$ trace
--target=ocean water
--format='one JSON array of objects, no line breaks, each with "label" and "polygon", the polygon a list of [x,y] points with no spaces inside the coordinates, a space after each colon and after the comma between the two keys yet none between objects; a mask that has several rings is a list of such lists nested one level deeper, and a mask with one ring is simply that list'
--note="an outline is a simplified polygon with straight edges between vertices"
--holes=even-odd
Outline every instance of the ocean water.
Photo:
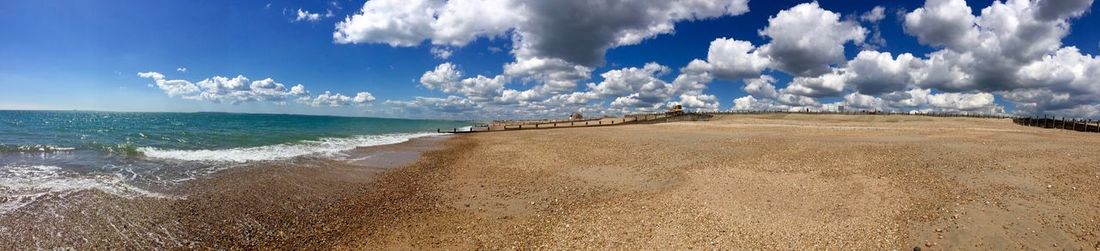
[{"label": "ocean water", "polygon": [[0,214],[13,211],[46,198],[61,198],[76,192],[93,189],[119,196],[171,197],[165,191],[184,183],[229,168],[265,162],[288,161],[305,158],[343,158],[347,151],[360,147],[400,143],[418,137],[437,135],[435,129],[469,126],[467,121],[414,120],[317,116],[213,113],[145,113],[58,111],[0,111]]}]

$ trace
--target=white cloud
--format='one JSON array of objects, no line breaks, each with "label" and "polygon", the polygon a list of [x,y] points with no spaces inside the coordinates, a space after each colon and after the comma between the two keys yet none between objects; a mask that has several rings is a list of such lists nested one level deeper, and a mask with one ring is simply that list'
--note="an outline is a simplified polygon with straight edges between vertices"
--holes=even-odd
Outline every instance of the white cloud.
[{"label": "white cloud", "polygon": [[367,92],[358,92],[352,101],[355,103],[360,104],[364,104],[374,102],[375,98],[371,93]]},{"label": "white cloud", "polygon": [[684,109],[692,110],[715,111],[719,109],[720,103],[715,95],[701,95],[681,94],[678,102],[674,102],[673,104],[678,104],[682,105]]},{"label": "white cloud", "polygon": [[989,107],[994,105],[994,95],[987,93],[976,93],[972,94],[960,93],[945,93],[941,94],[936,94],[928,96],[928,104],[932,107],[948,110],[974,110]]},{"label": "white cloud", "polygon": [[184,80],[166,80],[163,74],[156,72],[141,72],[137,74],[139,77],[152,79],[158,88],[159,88],[171,97],[178,97],[192,95],[200,92],[199,87],[192,83]]},{"label": "white cloud", "polygon": [[658,76],[666,74],[671,70],[667,67],[653,62],[647,64],[642,68],[637,68],[633,67],[620,69],[611,70],[600,75],[605,79],[597,84],[589,84],[589,90],[597,94],[606,97],[617,96],[626,96],[646,89],[650,91],[657,89],[666,89],[667,83],[657,78]]},{"label": "white cloud", "polygon": [[712,67],[711,71],[716,77],[731,80],[735,80],[758,77],[764,69],[770,65],[770,60],[766,57],[761,55],[755,46],[749,42],[723,38],[719,38],[711,42],[707,57],[707,62]]},{"label": "white cloud", "polygon": [[966,4],[965,0],[927,0],[922,8],[917,9],[905,15],[905,29],[907,33],[915,35],[921,43],[931,45],[944,45],[958,47],[966,46],[966,42],[973,41],[977,36],[977,31],[973,28],[975,18],[970,7]]},{"label": "white cloud", "polygon": [[[393,46],[415,46],[425,41],[438,45],[463,46],[480,37],[512,36],[515,53],[520,61],[527,58],[553,58],[586,66],[602,65],[604,52],[613,47],[636,44],[643,40],[662,34],[671,33],[676,22],[742,14],[748,11],[747,0],[706,0],[672,1],[659,0],[629,1],[613,3],[582,0],[544,1],[492,0],[373,0],[366,2],[360,12],[337,24],[333,39],[338,43],[384,43]],[[573,39],[577,34],[582,35],[587,39]]]},{"label": "white cloud", "polygon": [[346,20],[336,23],[336,30],[333,35],[336,43],[383,43],[393,46],[402,46],[409,47],[418,45],[432,33],[432,23],[440,4],[438,0],[374,0],[365,2],[359,13],[345,18]]},{"label": "white cloud", "polygon": [[768,98],[775,98],[779,95],[774,86],[776,79],[771,76],[765,75],[758,78],[750,79],[745,79],[745,87],[742,89],[747,93],[755,97]]},{"label": "white cloud", "polygon": [[880,22],[885,19],[885,8],[881,6],[875,6],[873,9],[860,15],[860,20],[871,24],[872,30],[871,37],[864,41],[863,48],[872,50],[886,46],[886,42],[881,33]]},{"label": "white cloud", "polygon": [[1035,13],[1037,19],[1044,20],[1052,20],[1078,17],[1084,14],[1092,4],[1094,0],[1041,0],[1036,3],[1035,9],[1039,9]]},{"label": "white cloud", "polygon": [[480,75],[472,78],[460,79],[463,75],[456,65],[449,63],[439,64],[433,71],[425,72],[420,79],[421,85],[429,89],[437,89],[445,93],[456,94],[461,94],[475,101],[488,101],[498,97],[502,94],[504,85],[507,83],[508,79],[504,76],[499,75],[491,78]]},{"label": "white cloud", "polygon": [[325,92],[313,98],[305,97],[299,100],[301,103],[312,106],[326,106],[335,107],[346,106],[351,104],[353,98],[337,93],[332,93],[326,90]]},{"label": "white cloud", "polygon": [[870,22],[879,22],[885,18],[885,8],[881,6],[875,6],[873,9],[860,15],[860,20]]},{"label": "white cloud", "polygon": [[793,75],[805,77],[816,77],[829,72],[831,65],[845,62],[844,45],[849,42],[862,43],[868,31],[857,23],[850,21],[842,21],[839,14],[820,8],[817,2],[800,4],[787,10],[780,11],[777,15],[769,18],[769,25],[759,32],[762,36],[770,37],[771,41],[759,48],[760,52],[770,58],[774,68]]},{"label": "white cloud", "polygon": [[706,89],[708,84],[714,79],[709,72],[710,66],[707,62],[697,59],[692,61],[686,66],[680,69],[680,74],[673,80],[672,87],[674,92],[695,95],[701,94]]},{"label": "white cloud", "polygon": [[[916,111],[1003,112],[999,97],[1012,104],[1019,113],[1030,114],[1046,112],[1096,114],[1100,104],[1100,60],[1073,47],[1063,47],[1061,40],[1070,32],[1070,21],[1085,14],[1092,0],[1017,0],[995,1],[976,15],[964,0],[929,0],[919,9],[898,15],[906,32],[934,51],[919,55],[886,49],[877,26],[887,18],[887,8],[879,6],[844,17],[811,1],[774,14],[758,33],[767,40],[760,46],[733,38],[719,38],[710,42],[706,57],[691,61],[668,83],[673,68],[655,62],[638,67],[615,68],[602,73],[600,82],[583,85],[602,64],[607,49],[639,43],[655,36],[672,33],[677,22],[740,14],[748,9],[738,1],[638,1],[620,4],[575,0],[530,2],[517,0],[441,0],[398,3],[388,0],[372,0],[365,4],[362,12],[340,22],[334,37],[338,43],[384,43],[393,46],[417,46],[429,41],[432,53],[440,58],[478,38],[511,38],[513,61],[504,65],[500,75],[464,77],[456,65],[444,63],[420,77],[421,86],[455,96],[388,102],[398,107],[410,107],[437,112],[448,111],[475,116],[529,116],[609,109],[613,112],[656,111],[675,104],[704,109],[718,107],[717,97],[705,91],[714,78],[742,82],[747,96],[733,100],[735,109],[834,110],[842,106],[858,109],[911,112]],[[864,49],[853,58],[845,58],[845,47],[851,43]],[[792,80],[784,85],[768,74],[779,72],[791,75]],[[186,94],[186,84],[170,87]]]},{"label": "white cloud", "polygon": [[[995,2],[989,7],[982,9],[980,17],[969,14],[970,7],[962,0],[941,1],[927,1],[925,7],[906,14],[906,32],[916,35],[923,43],[944,46],[943,50],[933,53],[933,64],[939,64],[939,70],[950,69],[954,76],[939,83],[929,82],[924,86],[956,91],[974,90],[991,91],[1005,91],[1030,85],[1016,75],[1021,68],[1061,49],[1061,39],[1069,33],[1069,19],[1080,16],[1091,3],[1070,3],[1054,5],[1022,0],[1014,0],[1006,2]],[[938,75],[928,74],[932,78]]]},{"label": "white cloud", "polygon": [[732,110],[762,110],[767,108],[759,103],[757,99],[752,96],[743,96],[745,97],[738,98],[733,101],[734,105]]},{"label": "white cloud", "polygon": [[176,71],[181,72],[187,72],[188,69],[185,67],[180,67],[176,69]]},{"label": "white cloud", "polygon": [[429,50],[436,58],[443,59],[448,59],[453,53],[454,52],[450,49],[441,47],[433,47]]},{"label": "white cloud", "polygon": [[536,82],[537,85],[528,90],[520,92],[516,91],[509,92],[517,95],[513,95],[507,99],[517,98],[521,100],[527,100],[542,99],[554,95],[572,92],[578,86],[578,82],[589,79],[592,70],[590,67],[569,63],[561,59],[539,58],[528,58],[504,65],[504,75],[512,79],[517,79],[528,82]]},{"label": "white cloud", "polygon": [[324,106],[333,107],[340,107],[352,105],[363,105],[374,102],[375,98],[368,92],[358,92],[353,98],[339,93],[332,93],[326,90],[325,92],[315,97],[311,98],[307,96],[298,99],[298,102],[311,106],[318,107]]},{"label": "white cloud", "polygon": [[[294,20],[296,22],[304,21],[313,22],[321,21],[321,13],[313,13],[308,11],[304,11],[300,9],[298,9],[297,16]],[[330,16],[332,12],[330,10],[329,14]]]},{"label": "white cloud", "polygon": [[846,82],[861,93],[874,95],[903,90],[917,81],[916,79],[921,77],[920,72],[924,67],[924,62],[908,53],[902,54],[895,58],[888,52],[881,52],[865,50],[860,52],[856,57],[850,61],[845,69]]},{"label": "white cloud", "polygon": [[462,72],[457,69],[457,66],[448,62],[438,65],[434,70],[426,72],[421,76],[420,81],[421,85],[429,89],[440,89],[446,92],[454,92],[453,88],[454,84],[462,77]]},{"label": "white cloud", "polygon": [[504,86],[507,80],[504,76],[496,76],[491,78],[480,75],[472,78],[463,79],[456,88],[456,93],[460,93],[471,99],[478,101],[485,101],[493,99],[500,96],[504,89]]},{"label": "white cloud", "polygon": [[868,95],[857,93],[851,93],[845,96],[844,100],[844,104],[848,107],[863,110],[885,110],[886,106],[884,101],[880,98]]},{"label": "white cloud", "polygon": [[[931,53],[923,79],[918,86],[956,92],[1000,92],[1010,101],[1016,102],[1017,111],[1024,114],[1033,114],[1045,111],[1089,111],[1088,106],[1100,101],[1094,83],[1084,79],[1095,79],[1100,73],[1094,56],[1082,54],[1074,47],[1062,47],[1061,40],[1069,34],[1071,19],[1079,17],[1089,9],[1093,0],[1041,1],[1011,0],[1005,2],[997,1],[982,10],[978,16],[972,15],[964,0],[935,0],[926,2],[925,7],[906,14],[906,31],[918,37],[922,43],[944,47],[939,51]],[[1027,98],[1041,96],[1055,100],[1038,101]]]},{"label": "white cloud", "polygon": [[421,113],[430,112],[459,113],[472,112],[479,108],[479,105],[470,100],[456,96],[449,96],[445,98],[417,97],[411,101],[396,101],[390,100],[385,102],[386,104],[397,107],[403,108],[409,111],[419,112]]},{"label": "white cloud", "polygon": [[753,111],[766,110],[773,111],[777,110],[784,111],[799,111],[808,109],[813,111],[830,110],[835,109],[828,109],[824,106],[820,106],[811,98],[800,96],[787,94],[783,94],[777,99],[768,99],[766,98],[758,99],[752,96],[745,96],[734,100],[733,110],[742,111]]},{"label": "white cloud", "polygon": [[156,72],[141,72],[136,75],[142,78],[152,79],[155,85],[170,97],[176,97],[186,99],[222,103],[236,104],[252,102],[272,102],[281,104],[291,100],[313,106],[345,106],[353,104],[366,104],[376,100],[369,92],[360,92],[354,97],[350,97],[337,93],[326,92],[316,97],[310,97],[310,93],[303,85],[299,84],[289,87],[270,78],[261,79],[253,81],[242,75],[232,77],[214,76],[194,83],[186,80],[168,80],[163,74]]},{"label": "white cloud", "polygon": [[[635,44],[658,35],[672,33],[677,22],[743,14],[748,11],[747,0],[695,0],[673,1],[658,0],[626,1],[615,3],[581,0],[552,1],[488,0],[372,0],[366,2],[359,12],[337,23],[333,38],[336,43],[379,43],[397,47],[414,47],[429,41],[433,54],[440,58],[448,58],[452,48],[462,47],[479,38],[511,38],[514,61],[503,66],[503,72],[495,77],[480,76],[464,79],[455,65],[446,63],[421,76],[420,84],[429,89],[460,95],[449,101],[474,103],[476,108],[490,110],[500,107],[519,110],[547,109],[551,110],[592,109],[590,105],[581,105],[576,102],[601,102],[607,98],[625,97],[620,104],[636,102],[663,105],[673,97],[679,96],[694,104],[714,105],[703,92],[713,75],[700,67],[706,65],[703,61],[684,68],[671,85],[659,79],[647,85],[639,85],[637,91],[617,96],[600,95],[590,91],[577,91],[580,82],[590,79],[593,68],[603,63],[604,53],[611,48]],[[411,101],[394,101],[386,103],[405,108],[416,107],[420,109],[453,107],[424,104],[455,103],[427,98]],[[521,83],[530,88],[522,89],[503,88],[509,82]]]},{"label": "white cloud", "polygon": [[802,96],[819,97],[836,96],[842,93],[845,87],[846,81],[846,76],[842,73],[836,71],[815,77],[795,77],[782,92],[786,93],[790,93]]}]

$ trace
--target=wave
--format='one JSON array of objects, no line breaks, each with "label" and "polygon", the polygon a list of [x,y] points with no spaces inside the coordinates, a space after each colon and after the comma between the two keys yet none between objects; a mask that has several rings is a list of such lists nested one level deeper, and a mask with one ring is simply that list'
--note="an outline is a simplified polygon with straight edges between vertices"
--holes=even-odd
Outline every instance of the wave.
[{"label": "wave", "polygon": [[76,150],[76,148],[72,147],[62,147],[51,145],[0,145],[0,153],[10,152],[11,153],[43,153],[62,152],[66,152]]},{"label": "wave", "polygon": [[169,196],[145,190],[126,184],[124,178],[116,175],[83,176],[64,170],[60,167],[54,166],[35,165],[31,166],[8,166],[0,167],[0,215],[37,202],[44,199],[65,197],[79,191],[92,190],[98,190],[110,194],[129,198],[138,197],[171,198]]},{"label": "wave", "polygon": [[60,146],[43,144],[33,145],[6,145],[0,144],[0,153],[16,153],[27,154],[50,153],[69,153],[81,150],[97,150],[108,154],[130,156],[138,156],[141,154],[137,150],[138,147],[130,143],[118,144],[107,144],[87,143],[82,144],[78,147]]},{"label": "wave", "polygon": [[360,147],[394,144],[405,142],[411,139],[420,137],[446,135],[438,133],[402,133],[398,134],[368,135],[346,138],[326,138],[318,140],[303,141],[296,143],[254,147],[213,150],[187,150],[165,149],[146,147],[137,148],[138,152],[149,158],[194,161],[239,162],[282,160],[309,155],[334,156],[342,152]]}]

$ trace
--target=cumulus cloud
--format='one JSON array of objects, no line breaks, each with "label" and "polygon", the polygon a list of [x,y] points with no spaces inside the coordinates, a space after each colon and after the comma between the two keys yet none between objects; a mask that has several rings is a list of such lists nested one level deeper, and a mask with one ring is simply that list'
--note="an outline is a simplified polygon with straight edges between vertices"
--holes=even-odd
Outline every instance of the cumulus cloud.
[{"label": "cumulus cloud", "polygon": [[[583,0],[548,1],[492,0],[372,0],[365,3],[360,12],[338,23],[333,36],[336,43],[384,43],[393,46],[415,46],[425,41],[438,45],[463,46],[480,37],[511,36],[514,42],[514,52],[520,58],[551,58],[564,60],[570,63],[591,66],[602,64],[605,51],[614,47],[634,44],[657,35],[671,33],[676,22],[742,14],[748,11],[747,0],[709,0],[669,1],[661,0],[596,2]],[[574,39],[580,34],[586,39]]]},{"label": "cumulus cloud", "polygon": [[461,94],[475,101],[488,101],[499,97],[504,90],[504,86],[508,80],[505,76],[498,75],[492,78],[480,75],[471,78],[459,79],[464,75],[455,64],[448,63],[438,65],[435,70],[424,73],[420,79],[421,85],[429,89],[439,90],[445,93],[454,94]]},{"label": "cumulus cloud", "polygon": [[[599,102],[609,99],[624,98],[618,104],[629,106],[665,104],[679,95],[708,107],[716,103],[702,93],[713,77],[709,70],[699,70],[707,64],[689,65],[671,84],[663,81],[649,85],[655,93],[643,91],[627,93],[622,96],[607,96],[588,91],[577,91],[582,82],[591,78],[593,68],[603,64],[605,52],[611,48],[636,44],[659,35],[672,33],[677,22],[738,15],[748,12],[747,0],[691,0],[673,1],[655,0],[606,2],[579,0],[552,1],[494,0],[372,0],[365,3],[359,12],[337,23],[333,36],[334,41],[341,44],[376,43],[399,47],[414,47],[427,42],[433,45],[431,52],[439,58],[448,58],[451,48],[462,47],[479,38],[511,38],[514,61],[504,65],[502,73],[496,76],[477,76],[465,79],[455,65],[448,63],[421,76],[421,86],[457,96],[462,100],[479,104],[479,109],[506,106],[524,110],[547,109],[551,110],[590,109],[592,104],[580,105],[578,101]],[[419,103],[439,101],[427,98],[413,101],[394,101],[388,103],[407,108]],[[522,84],[526,89],[504,88],[507,83]],[[448,106],[417,105],[418,108]]]},{"label": "cumulus cloud", "polygon": [[795,77],[782,92],[790,93],[802,96],[817,97],[822,97],[835,96],[843,93],[846,83],[846,78],[844,74],[837,71],[815,77]]},{"label": "cumulus cloud", "polygon": [[927,0],[922,8],[917,9],[905,15],[905,29],[907,33],[915,35],[921,43],[932,45],[963,46],[977,37],[977,33],[973,26],[975,18],[972,14],[972,9],[966,4],[965,0]]},{"label": "cumulus cloud", "polygon": [[745,85],[743,89],[745,92],[753,96],[765,98],[776,98],[779,94],[776,90],[774,84],[777,80],[771,76],[765,75],[758,78],[750,79],[745,80]]},{"label": "cumulus cloud", "polygon": [[457,66],[448,62],[439,65],[433,70],[424,73],[420,78],[420,82],[423,87],[430,89],[441,89],[446,92],[451,92],[454,84],[462,77],[462,72],[457,69]]},{"label": "cumulus cloud", "polygon": [[354,98],[353,98],[352,102],[359,104],[364,104],[374,102],[375,98],[371,93],[367,92],[358,92]]},{"label": "cumulus cloud", "polygon": [[674,92],[695,95],[701,94],[707,88],[707,84],[713,81],[714,77],[709,73],[710,65],[704,61],[696,59],[692,61],[686,66],[680,69],[680,74],[673,80],[672,87]]},{"label": "cumulus cloud", "polygon": [[158,72],[138,72],[139,77],[153,80],[155,85],[169,96],[192,100],[234,104],[253,102],[268,102],[283,103],[287,101],[296,101],[303,104],[314,106],[346,106],[354,104],[362,105],[373,102],[375,98],[368,92],[360,92],[354,97],[350,97],[337,93],[331,93],[327,91],[315,97],[310,97],[310,93],[303,85],[299,84],[289,87],[270,78],[252,80],[242,75],[234,77],[215,76],[196,82],[184,80],[168,80],[165,75]]},{"label": "cumulus cloud", "polygon": [[316,107],[324,106],[333,107],[339,107],[353,105],[353,104],[362,105],[373,102],[376,99],[368,92],[359,92],[353,98],[339,93],[332,93],[326,90],[325,92],[312,98],[308,97],[304,97],[298,100],[301,103]]},{"label": "cumulus cloud", "polygon": [[589,84],[588,89],[592,92],[602,97],[612,97],[616,98],[610,104],[612,108],[639,108],[643,110],[657,109],[665,105],[672,95],[672,85],[658,78],[659,76],[667,74],[671,71],[669,67],[650,62],[641,68],[631,67],[613,70],[600,74],[605,80],[599,83]]},{"label": "cumulus cloud", "polygon": [[1092,4],[1094,0],[1039,0],[1035,6],[1038,10],[1035,13],[1037,19],[1044,20],[1053,20],[1081,16]]},{"label": "cumulus cloud", "polygon": [[620,69],[611,70],[600,75],[605,79],[597,84],[590,84],[589,89],[598,95],[607,96],[624,96],[643,91],[652,92],[655,90],[667,90],[668,83],[656,77],[666,74],[671,71],[668,67],[652,62],[647,64],[642,68],[637,68],[633,67]]},{"label": "cumulus cloud", "polygon": [[[735,0],[716,0],[674,1],[658,0],[636,1],[603,1],[568,0],[564,1],[527,1],[526,21],[517,27],[518,44],[516,53],[522,56],[559,58],[570,62],[590,66],[602,64],[605,51],[610,48],[626,45],[632,45],[657,35],[671,33],[676,22],[687,20],[695,20],[730,15],[739,15],[748,11],[747,1]],[[576,39],[575,34],[584,34],[585,39]]]},{"label": "cumulus cloud", "polygon": [[504,65],[504,75],[514,78],[526,81],[540,83],[528,93],[534,97],[542,98],[548,95],[565,93],[574,90],[577,86],[578,82],[588,79],[592,73],[592,68],[567,62],[561,59],[536,57],[523,59]]},{"label": "cumulus cloud", "polygon": [[1062,47],[1061,40],[1069,33],[1071,20],[1084,14],[1092,4],[1092,0],[1052,1],[1047,0],[1039,1],[1015,0],[1004,2],[998,1],[981,10],[979,17],[972,15],[964,0],[930,0],[921,8],[906,14],[905,26],[907,32],[916,36],[922,43],[942,47],[940,51],[932,52],[926,62],[925,78],[919,82],[920,87],[962,92],[975,90],[983,92],[1000,92],[1011,100],[1025,96],[1019,93],[1051,93],[1055,96],[1066,96],[1065,102],[1053,106],[1021,98],[1020,112],[1035,113],[1047,108],[1069,110],[1079,106],[1083,107],[1100,102],[1094,89],[1080,87],[1089,85],[1080,80],[1094,74],[1095,57],[1083,54],[1073,47]]},{"label": "cumulus cloud", "polygon": [[456,96],[449,96],[445,98],[417,97],[411,101],[386,101],[386,104],[407,109],[411,111],[426,112],[462,113],[469,112],[479,109],[479,105],[471,100]]},{"label": "cumulus cloud", "polygon": [[860,93],[875,95],[897,91],[904,90],[921,77],[920,72],[924,67],[924,62],[910,54],[906,53],[894,57],[888,52],[868,51],[861,51],[855,58],[848,62],[845,73],[845,81]]},{"label": "cumulus cloud", "polygon": [[760,55],[759,51],[750,42],[724,38],[720,38],[711,42],[708,52],[707,58],[707,62],[712,67],[711,71],[716,77],[724,79],[735,80],[760,76],[761,72],[771,63],[768,57]]},{"label": "cumulus cloud", "polygon": [[770,37],[770,42],[758,48],[762,54],[770,58],[774,68],[795,76],[808,77],[816,77],[829,72],[831,65],[839,64],[845,62],[844,45],[849,42],[862,43],[868,31],[857,23],[850,21],[842,21],[839,14],[820,8],[817,2],[800,4],[787,10],[783,10],[768,20],[769,25],[759,32],[762,36]]},{"label": "cumulus cloud", "polygon": [[[695,109],[718,109],[718,98],[705,90],[714,79],[731,80],[749,95],[732,100],[734,109],[823,110],[856,109],[910,112],[940,111],[1002,113],[1007,103],[1021,114],[1053,113],[1095,116],[1100,104],[1100,59],[1061,44],[1069,32],[1072,21],[1088,12],[1092,0],[998,0],[976,13],[963,0],[929,0],[916,10],[898,14],[903,30],[933,51],[919,55],[886,49],[878,27],[887,17],[887,8],[880,6],[847,17],[823,8],[815,2],[800,4],[773,14],[758,32],[766,40],[760,45],[730,37],[711,40],[706,54],[677,69],[654,62],[639,66],[610,69],[600,73],[599,81],[589,81],[594,69],[600,69],[607,49],[639,43],[655,36],[672,33],[677,22],[741,14],[748,9],[741,1],[633,1],[629,2],[482,0],[416,1],[400,4],[387,0],[372,0],[358,13],[338,24],[333,38],[339,43],[377,43],[409,47],[431,42],[432,53],[439,57],[480,38],[511,38],[514,60],[504,65],[499,76],[465,76],[456,64],[444,63],[420,76],[421,86],[450,95],[446,98],[419,97],[409,101],[386,101],[396,107],[440,112],[445,110],[473,116],[540,115],[581,111],[643,112],[660,110],[676,104]],[[195,91],[182,83],[164,83],[178,95]],[[854,58],[846,58],[845,47],[852,44],[863,48]],[[791,76],[789,83],[778,83],[775,73]]]},{"label": "cumulus cloud", "polygon": [[682,105],[684,109],[692,110],[711,111],[715,111],[719,109],[720,103],[715,95],[702,95],[680,94],[679,101],[671,103]]}]

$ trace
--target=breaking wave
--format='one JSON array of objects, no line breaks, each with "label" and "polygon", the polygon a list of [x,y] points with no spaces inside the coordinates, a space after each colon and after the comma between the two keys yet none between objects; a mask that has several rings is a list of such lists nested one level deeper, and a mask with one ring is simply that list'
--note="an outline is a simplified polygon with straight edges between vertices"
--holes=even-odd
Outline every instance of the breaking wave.
[{"label": "breaking wave", "polygon": [[164,149],[149,147],[141,147],[136,150],[148,158],[194,161],[242,162],[280,160],[309,155],[334,156],[341,152],[361,147],[395,144],[405,142],[413,138],[444,135],[439,133],[401,133],[399,134],[365,135],[347,138],[326,138],[318,140],[312,140],[293,143],[264,146],[213,150],[188,150]]},{"label": "breaking wave", "polygon": [[169,196],[134,187],[125,183],[125,178],[115,175],[102,175],[92,176],[80,175],[66,171],[57,166],[35,165],[33,166],[8,166],[0,167],[0,214],[7,213],[47,198],[58,198],[65,197],[76,192],[88,190],[97,190],[113,195],[131,198],[140,197],[170,198]]}]

